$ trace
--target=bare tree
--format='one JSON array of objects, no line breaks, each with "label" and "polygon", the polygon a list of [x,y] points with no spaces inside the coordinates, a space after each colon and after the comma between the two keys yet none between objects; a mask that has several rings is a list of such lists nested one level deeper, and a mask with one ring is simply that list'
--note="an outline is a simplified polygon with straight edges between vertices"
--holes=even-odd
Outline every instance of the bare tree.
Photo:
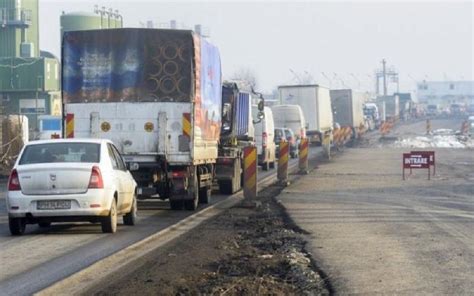
[{"label": "bare tree", "polygon": [[255,73],[254,70],[246,67],[242,67],[236,71],[231,75],[230,79],[237,82],[241,82],[238,84],[240,84],[246,88],[251,89],[257,89],[258,81]]}]

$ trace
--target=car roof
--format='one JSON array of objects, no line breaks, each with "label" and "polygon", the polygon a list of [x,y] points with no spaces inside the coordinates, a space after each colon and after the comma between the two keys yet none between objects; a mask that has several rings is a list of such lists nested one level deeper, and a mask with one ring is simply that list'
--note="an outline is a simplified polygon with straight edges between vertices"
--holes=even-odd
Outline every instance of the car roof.
[{"label": "car roof", "polygon": [[84,139],[78,138],[67,138],[65,139],[59,139],[39,140],[29,141],[26,145],[50,144],[55,143],[93,143],[97,144],[108,143],[113,143],[109,140],[105,139],[101,139],[83,138]]}]

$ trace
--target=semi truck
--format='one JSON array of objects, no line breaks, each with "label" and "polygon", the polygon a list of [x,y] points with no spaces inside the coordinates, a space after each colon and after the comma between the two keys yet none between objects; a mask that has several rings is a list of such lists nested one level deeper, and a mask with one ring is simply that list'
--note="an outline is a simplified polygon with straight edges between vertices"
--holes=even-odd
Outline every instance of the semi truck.
[{"label": "semi truck", "polygon": [[337,90],[331,90],[330,93],[331,99],[331,103],[333,111],[334,121],[338,123],[342,127],[350,127],[354,130],[353,135],[357,135],[357,131],[359,130],[361,126],[365,126],[364,111],[364,104],[365,98],[364,94],[355,91],[351,89],[339,89]]},{"label": "semi truck", "polygon": [[[278,87],[280,100],[281,104],[295,105],[299,105],[303,111],[306,124],[306,135],[312,143],[322,144],[324,138],[332,138],[333,118],[331,103],[330,92],[328,88],[315,84],[310,85],[286,85]],[[296,133],[299,131],[293,131]]]},{"label": "semi truck", "polygon": [[224,194],[231,194],[240,190],[242,186],[243,178],[244,148],[250,146],[255,146],[255,125],[261,124],[263,114],[264,102],[262,96],[258,96],[258,110],[253,110],[252,105],[255,95],[259,95],[251,91],[243,90],[237,82],[225,81],[222,86],[222,122],[219,146],[219,154],[217,160],[215,177],[219,186],[219,191]]},{"label": "semi truck", "polygon": [[252,94],[239,89],[238,83],[232,82],[224,82],[222,88],[222,122],[215,178],[219,187],[219,191],[224,194],[232,194],[241,189],[243,177],[242,175],[243,155],[243,151],[244,147],[255,145],[255,133],[254,122],[252,114]]},{"label": "semi truck", "polygon": [[195,210],[199,203],[209,203],[218,151],[218,145],[221,128],[221,67],[219,51],[215,46],[191,31],[178,30],[122,28],[116,29],[65,32],[62,43],[63,129],[65,138],[78,137],[111,139],[119,149],[138,185],[136,196],[142,199],[153,198],[168,199],[172,210]]}]

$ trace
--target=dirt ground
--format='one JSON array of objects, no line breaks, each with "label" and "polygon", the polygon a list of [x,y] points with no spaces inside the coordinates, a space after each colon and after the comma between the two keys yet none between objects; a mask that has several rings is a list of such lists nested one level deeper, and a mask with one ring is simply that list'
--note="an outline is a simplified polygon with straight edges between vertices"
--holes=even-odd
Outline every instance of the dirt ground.
[{"label": "dirt ground", "polygon": [[[436,175],[429,180],[427,170],[413,170],[412,175],[406,169],[407,179],[402,181],[402,153],[421,148],[393,148],[388,142],[381,145],[377,138],[373,136],[374,147],[348,149],[341,155],[335,156],[331,162],[319,166],[318,170],[298,180],[278,196],[293,221],[308,233],[308,249],[328,277],[335,295],[472,295],[474,290],[474,149],[433,148],[436,154]],[[423,135],[424,124],[413,123],[398,127],[393,133],[402,138]],[[458,126],[459,122],[435,121],[439,128],[450,128]]]},{"label": "dirt ground", "polygon": [[329,292],[319,274],[316,266],[306,251],[306,244],[302,233],[288,219],[281,207],[273,198],[283,189],[274,185],[260,193],[261,206],[256,209],[243,208],[239,206],[229,209],[223,214],[200,226],[188,235],[177,240],[158,250],[153,254],[143,258],[133,266],[128,267],[126,272],[116,276],[83,294],[106,295],[154,295],[158,294],[165,295],[270,295],[327,295]]}]

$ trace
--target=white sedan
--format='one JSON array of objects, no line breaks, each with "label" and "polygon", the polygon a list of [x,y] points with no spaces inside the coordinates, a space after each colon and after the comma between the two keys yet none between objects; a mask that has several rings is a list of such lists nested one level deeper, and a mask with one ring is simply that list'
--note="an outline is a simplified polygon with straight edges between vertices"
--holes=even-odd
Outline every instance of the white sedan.
[{"label": "white sedan", "polygon": [[6,202],[9,219],[9,227],[12,235],[20,235],[24,233],[27,224],[37,224],[41,227],[49,227],[52,222],[64,222],[87,221],[94,223],[101,222],[102,232],[113,233],[117,230],[117,215],[123,215],[123,221],[125,225],[134,225],[137,213],[136,188],[136,183],[127,168],[120,154],[111,141],[95,139],[59,139],[29,142],[23,148],[10,175]]}]

